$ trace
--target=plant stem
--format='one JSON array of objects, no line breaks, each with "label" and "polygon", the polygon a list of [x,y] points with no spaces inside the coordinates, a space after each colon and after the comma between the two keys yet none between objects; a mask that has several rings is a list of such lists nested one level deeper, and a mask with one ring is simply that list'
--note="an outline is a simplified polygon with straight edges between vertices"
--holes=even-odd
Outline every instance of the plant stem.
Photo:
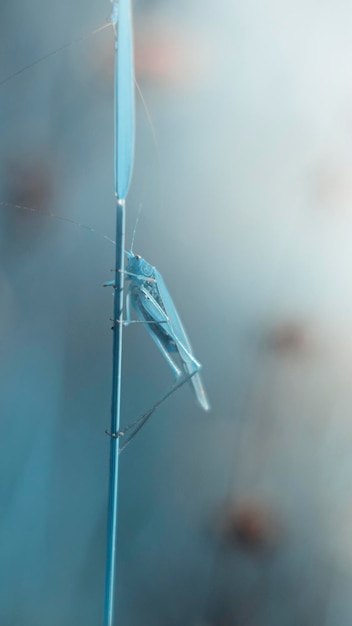
[{"label": "plant stem", "polygon": [[[124,283],[125,214],[125,203],[132,177],[134,154],[135,124],[135,105],[132,14],[131,0],[114,0],[111,20],[115,34],[114,108],[114,155],[116,210],[116,244],[114,316],[112,400],[110,433],[119,433],[121,402],[122,333],[123,329],[123,321]],[[108,509],[107,546],[104,626],[114,626],[116,590],[117,558],[118,491],[119,438],[110,437],[110,448],[109,500]]]},{"label": "plant stem", "polygon": [[[104,626],[113,626],[114,622],[117,561],[117,539],[118,503],[119,438],[110,437],[110,463],[107,545],[105,604]],[[113,328],[113,371],[110,433],[115,433],[119,431],[120,419],[121,395],[122,333],[124,324],[115,322]],[[116,268],[123,270],[124,266],[125,215],[125,201],[117,201],[116,222]],[[114,320],[123,320],[123,300],[124,278],[123,273],[117,271],[115,282],[114,313]]]}]

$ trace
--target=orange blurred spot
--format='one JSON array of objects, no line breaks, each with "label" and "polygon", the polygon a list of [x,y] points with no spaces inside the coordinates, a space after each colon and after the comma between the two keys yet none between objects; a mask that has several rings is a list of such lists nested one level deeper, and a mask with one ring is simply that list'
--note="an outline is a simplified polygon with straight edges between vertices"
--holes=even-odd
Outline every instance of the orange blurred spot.
[{"label": "orange blurred spot", "polygon": [[309,347],[309,329],[306,323],[297,321],[288,321],[280,324],[269,333],[268,340],[269,346],[277,352],[284,353],[302,352]]},{"label": "orange blurred spot", "polygon": [[228,544],[233,546],[237,546],[247,551],[256,552],[273,547],[276,543],[281,533],[279,524],[276,517],[270,509],[261,502],[253,500],[236,504],[224,513],[220,522],[220,531],[224,541]]}]

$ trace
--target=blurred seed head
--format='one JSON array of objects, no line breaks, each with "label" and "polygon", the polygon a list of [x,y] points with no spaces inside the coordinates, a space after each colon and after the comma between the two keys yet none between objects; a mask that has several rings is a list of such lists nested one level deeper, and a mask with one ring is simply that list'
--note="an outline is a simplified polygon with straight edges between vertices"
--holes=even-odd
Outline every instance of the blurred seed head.
[{"label": "blurred seed head", "polygon": [[[5,179],[6,181],[5,188],[7,202],[17,205],[43,210],[47,209],[52,197],[53,185],[51,173],[47,165],[44,162],[15,161],[6,163]],[[26,213],[21,213],[24,219],[26,219]]]},{"label": "blurred seed head", "polygon": [[307,354],[312,349],[312,338],[309,325],[306,322],[293,320],[280,323],[270,331],[267,337],[267,343],[269,347],[276,352],[282,354],[300,355]]},{"label": "blurred seed head", "polygon": [[263,553],[275,547],[281,537],[281,532],[282,528],[277,516],[271,508],[260,500],[251,499],[247,499],[233,504],[226,508],[220,517],[218,528],[223,541],[230,548],[239,548],[247,552],[254,554]]},{"label": "blurred seed head", "polygon": [[[3,177],[4,181],[2,196],[3,200],[3,227],[7,230],[8,254],[15,255],[19,252],[16,248],[16,242],[21,251],[25,251],[38,241],[38,238],[43,237],[47,226],[47,220],[40,218],[40,211],[48,211],[53,195],[53,179],[50,164],[34,157],[31,161],[17,160],[10,160],[5,164]],[[38,219],[34,218],[37,211]]]},{"label": "blurred seed head", "polygon": [[[137,16],[135,27],[135,48],[134,52],[135,72],[137,81],[158,87],[175,88],[189,87],[206,68],[206,63],[204,59],[207,54],[207,47],[201,40],[197,41],[194,33],[186,29],[185,25],[178,27],[169,19],[164,16],[153,15],[149,14]],[[109,38],[101,38],[95,43],[94,52],[91,56],[91,65],[96,74],[105,78],[110,86],[112,85],[114,70],[114,52]]]}]

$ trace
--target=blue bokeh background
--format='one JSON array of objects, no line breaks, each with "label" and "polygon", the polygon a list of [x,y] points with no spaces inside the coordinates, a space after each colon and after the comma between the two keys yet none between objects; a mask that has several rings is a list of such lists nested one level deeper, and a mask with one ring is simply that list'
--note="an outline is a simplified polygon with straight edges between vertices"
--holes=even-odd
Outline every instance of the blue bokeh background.
[{"label": "blue bokeh background", "polygon": [[[142,210],[134,248],[163,273],[200,360],[213,411],[207,415],[197,408],[190,389],[182,389],[157,412],[121,458],[120,561],[118,596],[119,623],[125,626],[229,625],[254,626],[350,626],[352,616],[351,455],[352,290],[350,277],[352,232],[351,5],[347,2],[259,2],[135,1],[137,77],[153,119],[158,148],[140,99],[137,104],[136,168],[128,204],[127,241],[131,238],[140,203]],[[0,623],[13,626],[100,625],[103,609],[107,486],[109,441],[103,431],[109,426],[112,294],[101,285],[111,277],[115,249],[100,234],[114,238],[112,34],[110,28],[62,50],[1,85],[1,81],[28,64],[105,24],[110,3],[21,0],[2,3],[0,49],[1,180],[0,191],[0,404],[1,426],[0,483]],[[130,327],[124,334],[124,424],[139,416],[171,384],[171,374],[143,327]],[[224,549],[217,519],[224,507],[247,507],[270,511],[267,533],[275,547],[264,554],[244,548],[240,541]],[[37,208],[94,228],[98,233],[13,206]]]}]

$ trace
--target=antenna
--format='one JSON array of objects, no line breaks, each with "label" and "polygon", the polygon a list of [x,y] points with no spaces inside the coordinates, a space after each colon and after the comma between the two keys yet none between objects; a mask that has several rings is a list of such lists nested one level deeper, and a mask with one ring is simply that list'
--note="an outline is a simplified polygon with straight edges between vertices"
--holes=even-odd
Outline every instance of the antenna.
[{"label": "antenna", "polygon": [[143,206],[143,202],[140,202],[136,219],[132,237],[130,252],[133,253],[133,248],[136,232],[137,228],[140,218]]}]

